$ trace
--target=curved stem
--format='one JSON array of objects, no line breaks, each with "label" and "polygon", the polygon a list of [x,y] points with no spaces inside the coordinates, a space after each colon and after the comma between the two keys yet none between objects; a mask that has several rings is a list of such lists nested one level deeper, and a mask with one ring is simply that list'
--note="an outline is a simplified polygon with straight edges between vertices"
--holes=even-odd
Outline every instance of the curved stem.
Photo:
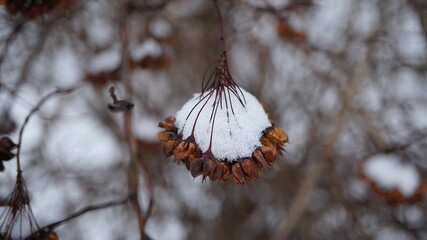
[{"label": "curved stem", "polygon": [[35,107],[34,106],[25,119],[23,124],[19,132],[19,136],[17,152],[17,168],[18,174],[22,171],[20,161],[20,159],[23,135],[25,129],[30,119],[48,99],[55,95],[60,94],[67,94],[71,92],[75,89],[81,85],[78,85],[73,87],[65,89],[58,89],[48,94],[44,97],[37,103]]}]

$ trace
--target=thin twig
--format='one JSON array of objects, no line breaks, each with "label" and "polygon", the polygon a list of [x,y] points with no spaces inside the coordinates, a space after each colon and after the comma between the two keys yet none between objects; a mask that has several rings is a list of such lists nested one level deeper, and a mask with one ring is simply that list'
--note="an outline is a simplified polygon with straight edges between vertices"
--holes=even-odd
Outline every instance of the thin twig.
[{"label": "thin twig", "polygon": [[214,5],[214,8],[219,20],[220,32],[220,41],[221,39],[223,53],[225,53],[227,48],[226,47],[225,33],[224,24],[223,18],[218,5],[217,0],[212,0]]},{"label": "thin twig", "polygon": [[35,107],[34,106],[25,119],[23,124],[19,132],[19,138],[18,142],[17,155],[16,154],[17,160],[17,166],[18,172],[22,172],[20,161],[20,155],[22,146],[23,134],[26,127],[29,121],[33,114],[37,112],[42,105],[49,99],[53,96],[57,95],[58,94],[66,94],[70,93],[80,86],[81,86],[80,83],[79,85],[69,88],[62,89],[58,89],[48,94],[44,97],[37,103]]},{"label": "thin twig", "polygon": [[[145,233],[145,225],[148,218],[148,214],[144,213],[139,201],[138,192],[139,179],[140,173],[139,168],[138,157],[137,140],[133,134],[132,119],[133,116],[131,111],[126,111],[124,114],[124,124],[125,134],[128,144],[130,156],[130,161],[128,171],[128,186],[129,202],[134,209],[137,215],[141,239],[149,239]],[[126,98],[130,101],[133,97],[133,89],[131,80],[129,78],[129,37],[129,32],[128,12],[131,10],[126,6],[122,11],[121,31],[122,49],[122,60],[120,72],[121,81],[125,84]],[[152,194],[151,189],[149,186],[151,197],[149,208],[149,212],[152,207]]]},{"label": "thin twig", "polygon": [[82,209],[71,214],[67,217],[63,219],[53,223],[47,225],[41,228],[38,232],[32,233],[32,235],[34,235],[40,232],[47,231],[51,231],[58,227],[60,225],[76,218],[80,216],[89,212],[90,212],[107,208],[114,206],[121,205],[127,202],[130,199],[127,197],[123,199],[107,202],[95,205],[88,206]]}]

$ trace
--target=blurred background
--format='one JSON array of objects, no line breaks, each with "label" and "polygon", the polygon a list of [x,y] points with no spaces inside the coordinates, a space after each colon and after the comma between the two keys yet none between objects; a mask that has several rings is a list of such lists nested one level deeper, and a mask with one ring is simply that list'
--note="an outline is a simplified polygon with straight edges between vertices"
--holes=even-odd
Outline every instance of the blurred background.
[{"label": "blurred background", "polygon": [[[286,146],[286,153],[256,181],[242,186],[193,179],[185,168],[164,157],[161,145],[156,136],[158,122],[174,114],[195,93],[200,92],[203,74],[220,55],[219,26],[211,0],[2,0],[0,14],[0,136],[9,136],[15,143],[25,118],[41,98],[56,89],[73,87],[73,92],[52,96],[30,120],[23,137],[21,159],[34,214],[40,227],[60,220],[87,206],[123,199],[129,194],[129,181],[135,183],[141,215],[146,218],[145,233],[152,239],[231,239],[369,239],[386,240],[427,239],[427,206],[426,202],[427,148],[427,2],[423,0],[352,0],[217,0],[224,18],[230,69],[235,81],[265,104],[271,118],[288,133],[290,141]],[[60,239],[141,239],[136,204],[125,203],[93,211],[58,226],[56,231]],[[4,162],[6,170],[0,173],[0,203],[4,202],[13,189],[16,177],[16,160]],[[115,85],[117,98],[130,100],[135,106],[131,113],[109,112],[107,105],[112,102],[107,89]],[[129,150],[129,138],[136,147],[133,152]]]}]

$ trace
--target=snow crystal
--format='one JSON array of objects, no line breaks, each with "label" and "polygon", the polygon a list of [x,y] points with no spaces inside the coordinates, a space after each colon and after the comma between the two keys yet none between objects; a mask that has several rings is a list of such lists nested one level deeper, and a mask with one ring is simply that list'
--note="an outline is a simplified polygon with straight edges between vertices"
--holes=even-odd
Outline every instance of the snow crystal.
[{"label": "snow crystal", "polygon": [[370,158],[367,161],[364,165],[365,172],[370,179],[374,180],[374,182],[383,188],[388,189],[396,188],[400,190],[402,194],[409,197],[413,195],[418,187],[419,186],[420,178],[416,170],[413,166],[401,163],[398,157],[391,155],[384,155],[377,155]]},{"label": "snow crystal", "polygon": [[[189,114],[193,108],[200,100],[201,94],[195,94],[193,98],[188,101],[177,114],[176,119],[176,125],[182,134],[184,139],[190,136],[195,122],[196,117],[200,111],[194,132],[195,141],[203,152],[207,151],[210,145],[211,129],[213,123],[214,125],[211,150],[214,156],[218,159],[226,159],[231,162],[239,158],[251,157],[253,152],[257,147],[261,146],[260,139],[264,130],[271,126],[267,115],[262,106],[254,96],[243,89],[241,89],[246,101],[245,108],[234,94],[231,94],[231,101],[234,112],[233,116],[228,99],[228,110],[224,98],[217,111],[215,121],[210,121],[215,99],[216,91],[215,89],[211,98],[207,97],[201,103],[196,106],[190,115]],[[203,109],[201,111],[202,105],[208,101]],[[207,96],[207,92],[202,96]]]}]

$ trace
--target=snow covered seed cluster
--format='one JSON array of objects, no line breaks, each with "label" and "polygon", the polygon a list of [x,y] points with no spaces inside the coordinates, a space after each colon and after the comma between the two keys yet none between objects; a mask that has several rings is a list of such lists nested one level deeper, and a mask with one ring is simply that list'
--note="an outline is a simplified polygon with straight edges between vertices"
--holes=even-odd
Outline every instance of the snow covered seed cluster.
[{"label": "snow covered seed cluster", "polygon": [[415,167],[409,164],[403,164],[399,158],[395,155],[389,154],[380,154],[369,157],[359,169],[359,174],[362,180],[366,182],[372,192],[377,198],[385,200],[389,205],[396,205],[404,203],[409,204],[423,201],[425,195],[427,191],[427,185],[420,177]]},{"label": "snow covered seed cluster", "polygon": [[205,180],[207,176],[212,181],[226,181],[233,179],[236,184],[243,184],[258,178],[264,167],[272,166],[276,158],[277,154],[281,154],[285,144],[288,140],[288,136],[281,128],[274,126],[273,121],[269,119],[261,104],[253,95],[238,86],[233,80],[228,71],[225,52],[220,59],[218,65],[202,88],[202,93],[194,95],[182,108],[175,117],[168,117],[159,126],[165,129],[157,135],[163,143],[164,154],[168,157],[173,155],[176,162],[184,164],[194,177],[202,175]]}]

